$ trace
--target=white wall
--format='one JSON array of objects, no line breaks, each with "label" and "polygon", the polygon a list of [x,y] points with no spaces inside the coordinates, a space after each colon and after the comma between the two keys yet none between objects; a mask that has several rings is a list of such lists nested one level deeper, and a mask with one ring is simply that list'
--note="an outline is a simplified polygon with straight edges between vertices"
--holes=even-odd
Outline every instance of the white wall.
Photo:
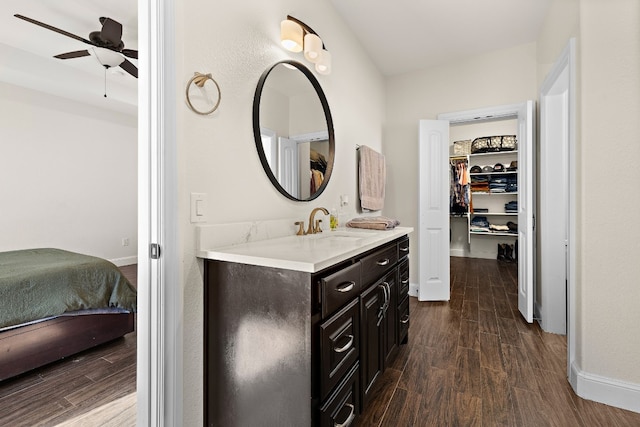
[{"label": "white wall", "polygon": [[[137,258],[137,120],[135,116],[124,115],[0,82],[0,237],[0,251],[39,247],[56,247],[110,259],[120,265],[135,263]],[[122,246],[121,238],[129,238],[129,247]]]},{"label": "white wall", "polygon": [[[202,361],[203,336],[203,263],[195,257],[195,228],[189,221],[189,193],[201,192],[209,194],[208,216],[210,224],[270,219],[297,218],[306,222],[312,208],[338,206],[339,195],[346,194],[351,201],[348,217],[355,215],[356,185],[356,144],[365,144],[380,151],[382,143],[382,126],[385,109],[384,81],[328,1],[279,0],[266,2],[261,0],[204,2],[190,0],[177,3],[177,65],[178,147],[180,232],[183,272],[184,324],[179,326],[184,330],[184,425],[201,425],[203,411]],[[255,89],[262,72],[277,61],[289,58],[305,62],[303,55],[286,52],[279,44],[280,21],[288,14],[304,21],[322,37],[333,58],[333,71],[329,76],[316,75],[326,94],[334,120],[336,144],[335,165],[328,187],[320,197],[312,202],[296,202],[286,199],[273,188],[262,168],[255,147],[252,128],[252,106]],[[211,73],[221,86],[222,98],[219,110],[209,116],[199,116],[187,109],[183,97],[184,86],[195,71]]]},{"label": "white wall", "polygon": [[420,119],[436,119],[438,114],[520,102],[530,99],[536,99],[536,44],[527,44],[508,49],[496,51],[429,69],[389,78],[387,82],[387,116],[384,131],[383,149],[389,169],[387,175],[387,206],[384,211],[386,215],[399,218],[404,225],[414,227],[411,243],[411,279],[417,281],[418,203],[418,123]]},{"label": "white wall", "polygon": [[[640,323],[640,286],[640,265],[638,258],[640,251],[640,230],[633,226],[636,212],[640,209],[640,199],[637,195],[640,123],[640,4],[635,0],[615,0],[604,2],[589,0],[582,0],[580,4],[580,58],[581,80],[579,160],[581,164],[578,183],[578,208],[580,212],[580,230],[581,250],[577,256],[580,279],[578,301],[579,308],[578,334],[580,340],[576,362],[586,372],[635,384],[636,396],[640,395],[640,335],[634,327]],[[601,175],[603,165],[607,165],[605,180]],[[634,410],[640,410],[637,398]]]}]

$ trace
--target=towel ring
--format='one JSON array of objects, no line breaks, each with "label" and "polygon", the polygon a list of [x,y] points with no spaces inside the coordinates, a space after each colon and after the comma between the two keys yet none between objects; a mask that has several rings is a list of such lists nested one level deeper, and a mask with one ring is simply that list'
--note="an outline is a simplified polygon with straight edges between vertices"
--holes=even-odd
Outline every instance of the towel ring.
[{"label": "towel ring", "polygon": [[[211,73],[205,74],[195,72],[193,77],[189,81],[186,88],[186,100],[188,105],[191,110],[198,114],[203,115],[207,115],[213,113],[218,107],[220,103],[221,99],[221,93],[220,88],[216,80],[212,77]],[[189,90],[192,84],[194,84],[200,88],[204,88],[204,86],[207,80],[211,80],[215,84],[218,94],[218,99],[213,108],[207,111],[200,111],[193,106],[191,102],[189,94]]]}]

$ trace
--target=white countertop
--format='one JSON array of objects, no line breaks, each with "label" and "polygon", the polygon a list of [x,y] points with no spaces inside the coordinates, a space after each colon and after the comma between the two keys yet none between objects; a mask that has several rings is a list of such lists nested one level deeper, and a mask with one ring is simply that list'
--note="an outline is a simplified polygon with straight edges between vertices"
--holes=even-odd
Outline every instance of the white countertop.
[{"label": "white countertop", "polygon": [[205,247],[198,250],[197,256],[206,259],[224,261],[314,273],[400,237],[412,233],[413,227],[397,227],[391,230],[382,231],[350,228],[340,228],[335,231],[325,231],[319,234],[303,236],[289,236],[250,242],[209,249]]}]

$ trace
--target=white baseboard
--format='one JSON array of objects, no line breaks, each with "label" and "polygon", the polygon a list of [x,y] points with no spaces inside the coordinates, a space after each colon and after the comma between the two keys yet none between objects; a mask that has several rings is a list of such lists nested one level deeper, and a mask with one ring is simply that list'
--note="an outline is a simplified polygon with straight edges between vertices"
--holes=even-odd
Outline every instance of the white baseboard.
[{"label": "white baseboard", "polygon": [[131,257],[126,257],[114,259],[109,260],[118,267],[122,266],[125,266],[135,264],[137,264],[138,261],[137,256],[129,256]]},{"label": "white baseboard", "polygon": [[409,296],[418,297],[418,293],[419,285],[420,284],[411,282],[410,281],[408,294]]},{"label": "white baseboard", "polygon": [[460,248],[456,249],[450,249],[450,256],[457,257],[467,257],[466,252],[464,249]]},{"label": "white baseboard", "polygon": [[541,314],[542,310],[540,305],[537,301],[534,304],[534,321],[536,318],[541,328],[544,330],[544,326],[543,320]]},{"label": "white baseboard", "polygon": [[584,399],[591,400],[612,406],[635,412],[640,413],[640,384],[629,383],[589,373],[583,371],[574,363],[572,363],[569,381],[576,394]]}]

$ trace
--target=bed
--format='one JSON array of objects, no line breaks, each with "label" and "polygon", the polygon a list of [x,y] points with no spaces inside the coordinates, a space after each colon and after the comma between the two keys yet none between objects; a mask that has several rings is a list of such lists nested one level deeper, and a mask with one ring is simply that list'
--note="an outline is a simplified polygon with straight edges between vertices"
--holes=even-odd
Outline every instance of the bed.
[{"label": "bed", "polygon": [[0,381],[28,371],[120,337],[134,330],[134,316],[137,298],[135,289],[115,265],[104,259],[58,249],[42,248],[5,252],[0,252]]}]

